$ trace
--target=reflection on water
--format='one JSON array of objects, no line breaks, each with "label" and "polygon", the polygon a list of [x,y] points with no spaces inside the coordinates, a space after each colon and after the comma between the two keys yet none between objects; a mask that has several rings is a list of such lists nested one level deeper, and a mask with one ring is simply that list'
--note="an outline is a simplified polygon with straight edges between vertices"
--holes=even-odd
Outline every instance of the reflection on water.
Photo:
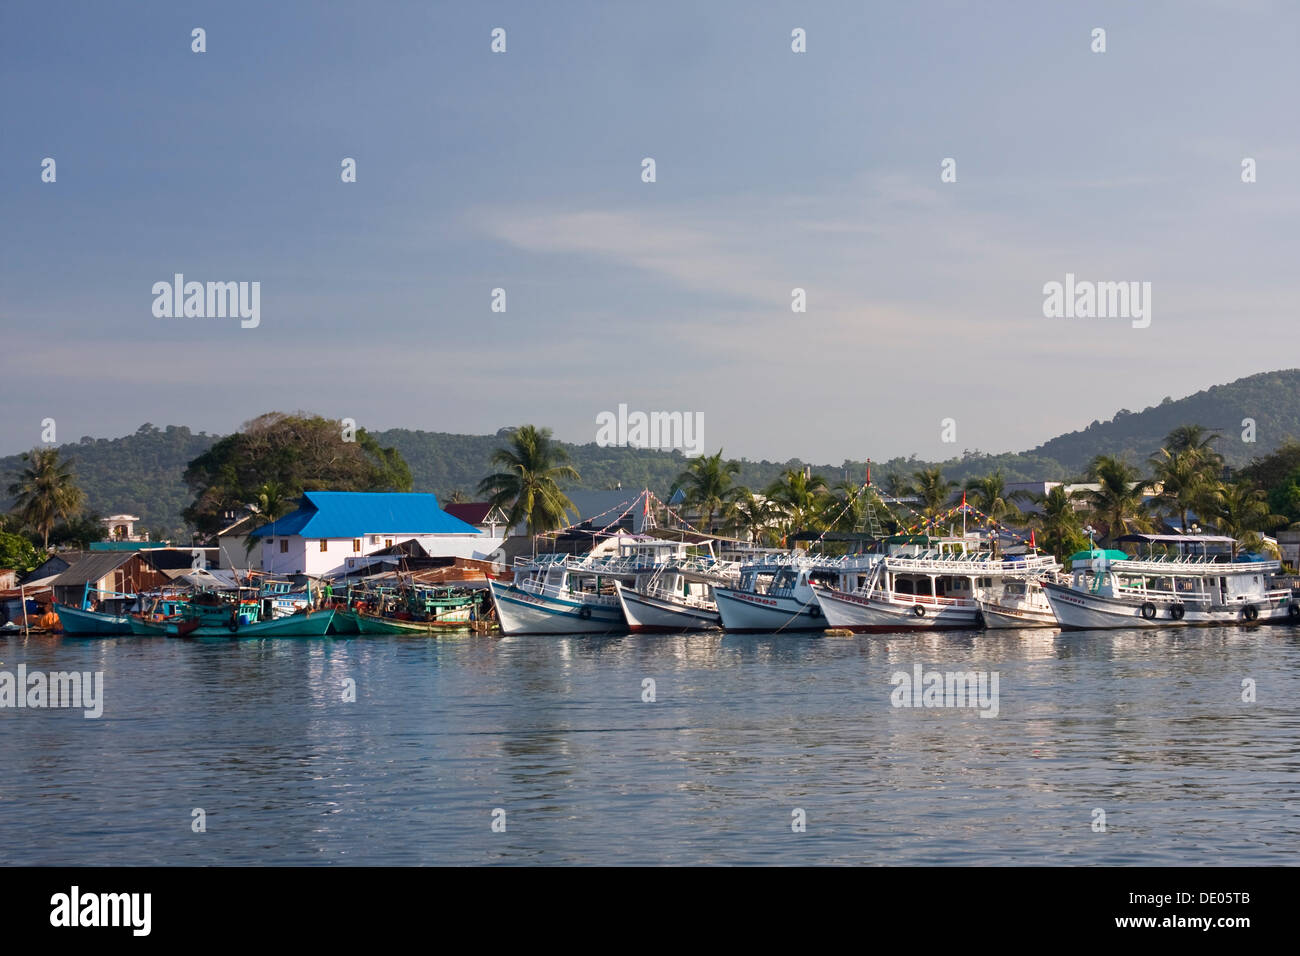
[{"label": "reflection on water", "polygon": [[[1300,630],[1285,627],[1078,632],[1039,630],[854,636],[758,635],[203,641],[0,638],[0,671],[103,670],[105,717],[86,721],[79,711],[0,710],[0,829],[24,838],[0,841],[0,863],[1014,863],[1295,864],[1299,834]],[[890,675],[918,664],[926,670],[999,672],[999,717],[984,720],[972,709],[894,708]],[[207,833],[191,832],[191,810],[206,810]],[[792,809],[806,811],[807,833],[791,833]],[[491,831],[493,809],[506,810],[506,833]],[[1107,833],[1092,831],[1093,809],[1105,809]],[[656,701],[641,701],[645,678],[654,679]],[[1243,681],[1253,682],[1257,700],[1243,703]],[[347,681],[355,681],[356,702],[344,701]]]}]

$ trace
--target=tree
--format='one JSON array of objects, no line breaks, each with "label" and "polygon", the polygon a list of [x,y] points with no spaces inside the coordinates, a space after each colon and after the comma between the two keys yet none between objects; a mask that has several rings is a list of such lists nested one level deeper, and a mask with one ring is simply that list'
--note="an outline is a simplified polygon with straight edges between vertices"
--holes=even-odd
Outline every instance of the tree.
[{"label": "tree", "polygon": [[781,518],[783,536],[797,530],[816,530],[828,499],[828,488],[825,478],[819,475],[810,475],[803,469],[793,468],[785,471],[780,478],[773,482],[764,492],[774,510]]},{"label": "tree", "polygon": [[725,512],[728,528],[734,533],[745,533],[753,543],[775,544],[775,538],[770,526],[775,516],[773,507],[766,499],[755,496],[748,487],[740,487],[727,503]]},{"label": "tree", "polygon": [[76,515],[56,525],[50,535],[50,542],[56,546],[70,546],[85,550],[92,543],[105,539],[105,526],[98,514],[90,513]]},{"label": "tree", "polygon": [[695,509],[701,516],[701,530],[711,534],[714,514],[725,512],[727,506],[740,493],[740,488],[733,486],[733,478],[740,470],[740,463],[734,460],[723,461],[721,448],[714,456],[700,456],[692,460],[689,466],[677,478],[673,486],[684,491],[684,502],[687,507]]},{"label": "tree", "polygon": [[33,570],[46,560],[47,554],[37,550],[28,538],[19,534],[0,531],[0,567],[16,571],[21,575]]},{"label": "tree", "polygon": [[969,478],[965,483],[964,489],[974,500],[970,502],[978,510],[997,522],[1007,518],[1017,520],[1021,517],[1019,511],[1012,502],[1012,497],[1006,493],[1004,477],[999,469],[987,475]]},{"label": "tree", "polygon": [[1153,484],[1160,487],[1160,492],[1152,501],[1152,506],[1168,515],[1179,519],[1179,528],[1185,533],[1188,526],[1187,516],[1190,509],[1203,513],[1210,504],[1220,485],[1214,475],[1218,468],[1217,462],[1198,448],[1188,447],[1181,450],[1161,448],[1150,460],[1153,471]]},{"label": "tree", "polygon": [[1150,483],[1139,479],[1136,469],[1115,456],[1101,455],[1095,458],[1089,467],[1089,478],[1100,486],[1097,490],[1084,492],[1084,497],[1094,521],[1103,525],[1106,537],[1113,542],[1116,538],[1133,530],[1144,531],[1150,530],[1151,524],[1144,505],[1143,491]]},{"label": "tree", "polygon": [[1175,427],[1165,439],[1165,447],[1169,452],[1176,454],[1189,451],[1197,453],[1202,460],[1213,462],[1218,467],[1222,467],[1222,457],[1212,447],[1213,442],[1222,436],[1198,424],[1191,424]]},{"label": "tree", "polygon": [[943,478],[941,466],[935,466],[914,472],[908,491],[919,499],[922,505],[921,512],[926,519],[929,525],[933,525],[943,512],[957,486],[957,482]]},{"label": "tree", "polygon": [[1213,516],[1218,531],[1235,539],[1232,551],[1234,557],[1240,541],[1251,533],[1286,523],[1287,519],[1283,516],[1270,514],[1266,494],[1244,482],[1225,484],[1217,493]]},{"label": "tree", "polygon": [[1039,510],[1029,515],[1028,522],[1030,526],[1042,532],[1041,536],[1036,535],[1036,543],[1062,561],[1087,546],[1087,540],[1084,535],[1074,500],[1067,492],[1064,485],[1056,484],[1044,494],[1030,494],[1029,498],[1039,506]]},{"label": "tree", "polygon": [[491,462],[505,470],[486,476],[478,486],[479,493],[489,495],[491,503],[508,511],[508,523],[512,527],[525,520],[529,536],[560,528],[565,524],[567,512],[578,510],[559,487],[560,480],[580,480],[579,472],[570,465],[568,452],[553,440],[550,428],[539,429],[532,425],[524,425],[507,431],[509,446],[494,450]]},{"label": "tree", "polygon": [[21,457],[28,465],[20,472],[18,481],[9,486],[9,493],[15,496],[12,511],[37,533],[43,536],[44,547],[48,550],[50,533],[58,517],[69,519],[81,508],[84,496],[71,471],[71,461],[62,461],[57,448],[36,448]]},{"label": "tree", "polygon": [[[183,477],[195,497],[183,516],[200,531],[211,535],[225,525],[227,513],[251,506],[263,511],[281,511],[308,490],[359,491],[411,491],[411,472],[397,449],[383,447],[363,429],[353,430],[340,421],[299,413],[294,415],[272,412],[246,423],[240,432],[224,437],[188,464]],[[272,496],[263,503],[262,495]]]}]

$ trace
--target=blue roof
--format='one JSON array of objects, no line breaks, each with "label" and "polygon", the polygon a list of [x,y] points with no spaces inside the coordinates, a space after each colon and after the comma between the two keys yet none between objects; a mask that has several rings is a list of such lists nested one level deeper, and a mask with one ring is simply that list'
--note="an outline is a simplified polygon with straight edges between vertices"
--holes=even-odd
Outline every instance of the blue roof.
[{"label": "blue roof", "polygon": [[255,537],[298,536],[310,538],[340,538],[359,537],[366,534],[483,534],[479,529],[444,512],[433,494],[398,493],[334,492],[312,491],[304,493],[297,510],[250,533]]}]

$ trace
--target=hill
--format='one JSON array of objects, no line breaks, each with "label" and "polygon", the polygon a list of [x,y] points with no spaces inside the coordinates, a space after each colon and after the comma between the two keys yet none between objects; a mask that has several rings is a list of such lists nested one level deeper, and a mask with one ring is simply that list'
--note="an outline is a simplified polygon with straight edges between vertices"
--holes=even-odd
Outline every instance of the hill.
[{"label": "hill", "polygon": [[[1171,430],[1181,424],[1200,424],[1222,432],[1217,447],[1232,467],[1242,467],[1253,458],[1271,452],[1286,439],[1300,437],[1300,368],[1262,373],[1133,412],[1123,408],[1112,418],[1054,438],[1024,453],[990,454],[974,450],[940,463],[946,476],[960,480],[1000,468],[1009,482],[1079,477],[1097,453],[1117,454],[1141,466]],[[143,527],[176,535],[184,530],[180,511],[191,499],[181,476],[188,462],[211,446],[219,436],[191,432],[187,427],[144,425],[132,435],[114,439],[85,438],[61,447],[72,460],[90,509],[103,514],[126,512],[140,515]],[[500,436],[461,435],[406,429],[390,429],[372,433],[381,446],[396,446],[410,466],[416,491],[433,491],[444,499],[456,490],[474,499],[479,480],[491,470],[490,455],[501,443]],[[583,479],[577,488],[650,487],[664,496],[688,462],[681,453],[589,445],[566,445]],[[738,481],[755,488],[765,486],[786,469],[805,465],[793,458],[784,462],[742,460]],[[932,463],[912,457],[873,463],[873,475],[879,479],[891,473],[906,475]],[[813,465],[815,471],[834,483],[846,474],[861,479],[866,463],[847,460],[839,465]],[[22,465],[18,455],[0,457],[0,489],[6,489]],[[1242,419],[1255,420],[1256,443],[1242,442]]]}]

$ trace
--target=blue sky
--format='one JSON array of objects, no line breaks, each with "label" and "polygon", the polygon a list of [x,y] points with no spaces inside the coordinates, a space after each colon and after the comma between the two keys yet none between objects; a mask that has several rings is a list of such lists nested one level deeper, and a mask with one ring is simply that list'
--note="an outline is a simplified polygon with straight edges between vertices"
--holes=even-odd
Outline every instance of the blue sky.
[{"label": "blue sky", "polygon": [[[550,426],[566,441],[594,441],[597,413],[619,407],[704,413],[704,444],[737,456],[815,460],[1018,450],[1089,422],[1263,370],[1295,366],[1299,183],[1295,5],[1228,1],[1164,3],[499,3],[6,3],[0,10],[0,314],[5,340],[0,452],[36,445],[44,417],[57,420],[60,441],[127,434],[146,421],[226,432],[262,411],[303,409],[384,426],[482,434],[525,421]],[[1152,282],[1153,323],[1042,317],[1043,285],[1070,273],[1089,279]],[[229,318],[155,319],[151,286],[179,272],[194,281],[261,281],[261,326],[246,330]],[[940,443],[942,418],[957,420],[957,446]],[[791,313],[791,288],[807,289],[808,313]],[[1242,157],[1258,161],[1258,183],[1241,183]],[[492,288],[507,289],[507,313],[489,311]],[[340,182],[342,158],[357,159],[358,182]],[[507,30],[507,53],[489,51],[492,28]],[[192,28],[207,30],[207,53],[190,52]],[[792,28],[807,30],[807,53],[790,52]],[[957,160],[957,183],[939,182],[944,157]],[[1090,52],[1092,28],[1107,29],[1107,52]],[[57,182],[41,183],[42,158],[57,160]],[[657,182],[640,181],[645,156],[656,158]]]}]

